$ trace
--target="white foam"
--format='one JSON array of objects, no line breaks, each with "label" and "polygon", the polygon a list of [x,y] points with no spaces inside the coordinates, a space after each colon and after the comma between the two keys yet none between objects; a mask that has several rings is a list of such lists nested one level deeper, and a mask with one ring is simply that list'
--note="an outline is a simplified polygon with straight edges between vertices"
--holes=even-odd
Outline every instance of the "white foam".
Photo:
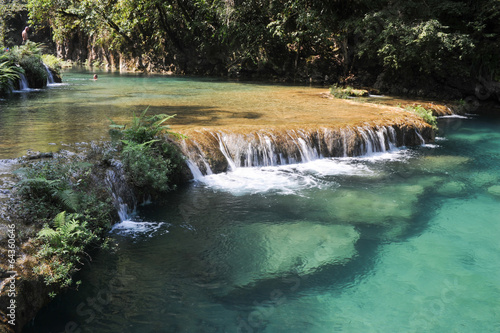
[{"label": "white foam", "polygon": [[[392,152],[376,153],[366,156],[355,158],[334,158],[320,159],[305,163],[280,166],[256,167],[240,167],[226,173],[203,176],[195,179],[200,183],[215,190],[229,192],[235,195],[258,194],[264,193],[291,194],[297,194],[301,191],[313,188],[321,188],[327,186],[332,186],[335,182],[331,177],[348,175],[367,176],[372,176],[377,172],[370,168],[370,164],[378,161],[397,160],[407,159],[410,155],[407,150],[396,150]],[[330,177],[326,181],[324,177]]]},{"label": "white foam", "polygon": [[164,222],[139,222],[127,220],[121,222],[114,225],[111,231],[121,235],[126,235],[134,237],[141,236],[153,237],[162,228],[162,233],[166,233],[170,232],[165,228],[168,224]]},{"label": "white foam", "polygon": [[451,115],[447,115],[436,117],[439,119],[445,118],[449,118],[466,119],[470,119],[470,117],[461,115],[453,114]]},{"label": "white foam", "polygon": [[12,93],[24,93],[29,92],[40,91],[43,89],[35,88],[23,88],[25,89],[17,90],[13,90]]},{"label": "white foam", "polygon": [[358,161],[374,162],[383,161],[399,161],[406,160],[412,156],[413,152],[403,147],[401,148],[395,148],[389,151],[372,153],[365,155],[357,157],[347,158],[341,158],[344,159]]},{"label": "white foam", "polygon": [[[315,188],[331,187],[336,181],[331,177],[351,175],[373,177],[378,173],[377,168],[371,167],[379,162],[396,161],[405,161],[414,156],[415,151],[403,148],[394,148],[389,151],[372,153],[357,157],[345,157],[317,159],[309,162],[278,166],[252,167],[237,167],[233,170],[225,173],[208,175],[204,176],[200,174],[194,179],[199,183],[218,191],[225,191],[235,195],[271,193],[282,194],[300,194],[300,191]],[[439,147],[436,145],[425,145],[425,147],[432,148]]]},{"label": "white foam", "polygon": [[286,170],[285,168],[281,169],[278,167],[250,167],[246,168],[237,168],[233,171],[221,174],[213,174],[200,178],[199,181],[207,186],[216,190],[220,190],[229,192],[235,195],[253,194],[271,192],[283,194],[294,194],[297,190],[302,189],[321,186],[317,180],[310,176],[303,175]]},{"label": "white foam", "polygon": [[350,175],[370,175],[375,172],[371,170],[366,165],[357,163],[354,159],[350,158],[330,158],[328,159],[321,159],[307,163],[301,164],[291,165],[291,169],[299,171],[303,173],[309,173],[314,175],[323,176]]},{"label": "white foam", "polygon": [[69,84],[67,83],[49,83],[48,82],[47,87],[54,87],[65,86],[69,86]]}]

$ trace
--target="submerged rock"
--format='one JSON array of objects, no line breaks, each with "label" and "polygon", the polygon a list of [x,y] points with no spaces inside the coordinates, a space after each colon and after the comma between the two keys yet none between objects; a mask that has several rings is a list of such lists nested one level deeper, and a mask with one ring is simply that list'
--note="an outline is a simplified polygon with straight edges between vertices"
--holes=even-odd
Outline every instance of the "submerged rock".
[{"label": "submerged rock", "polygon": [[473,186],[481,187],[491,185],[497,182],[498,182],[499,178],[498,176],[487,172],[477,172],[470,175],[469,180]]},{"label": "submerged rock", "polygon": [[500,185],[495,185],[488,188],[488,193],[497,197],[500,197]]},{"label": "submerged rock", "polygon": [[437,192],[442,195],[447,196],[452,196],[450,197],[458,196],[464,194],[466,194],[466,185],[462,182],[456,181],[452,181],[444,184],[440,187],[438,188]]},{"label": "submerged rock", "polygon": [[368,190],[348,189],[339,189],[329,200],[328,211],[331,217],[340,223],[374,224],[385,225],[410,219],[416,211],[415,205],[418,201],[419,197],[424,191],[424,187],[419,185],[394,185],[381,188],[377,188]]},{"label": "submerged rock", "polygon": [[447,155],[442,155],[438,156],[427,156],[423,158],[416,162],[416,167],[421,170],[433,173],[445,173],[452,169],[455,169],[463,166],[470,160],[466,157]]},{"label": "submerged rock", "polygon": [[[301,275],[313,273],[326,265],[344,264],[356,255],[355,244],[359,238],[359,233],[353,226],[345,225],[329,225],[305,221],[277,225],[275,224],[258,223],[242,226],[238,229],[234,239],[235,245],[234,250],[228,253],[226,263],[229,269],[229,283],[233,286],[245,286],[263,280],[275,278],[282,278],[287,275],[293,273]],[[251,239],[254,246],[250,248],[242,245],[247,243],[246,239]]]}]

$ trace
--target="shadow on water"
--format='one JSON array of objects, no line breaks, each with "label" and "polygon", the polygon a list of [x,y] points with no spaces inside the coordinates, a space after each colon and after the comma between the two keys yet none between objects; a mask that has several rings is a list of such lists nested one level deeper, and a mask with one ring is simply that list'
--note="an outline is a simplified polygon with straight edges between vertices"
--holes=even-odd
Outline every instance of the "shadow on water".
[{"label": "shadow on water", "polygon": [[300,298],[304,294],[312,293],[322,294],[326,292],[340,294],[352,286],[356,285],[362,280],[373,273],[374,269],[377,264],[380,247],[388,243],[405,242],[412,238],[417,237],[429,227],[428,223],[436,210],[439,209],[440,204],[439,200],[423,200],[418,204],[423,207],[418,215],[414,217],[405,232],[396,238],[388,240],[384,238],[385,230],[391,226],[384,227],[369,225],[356,226],[361,236],[355,245],[357,252],[356,256],[344,264],[336,264],[332,263],[321,267],[309,274],[300,274],[296,272],[289,272],[275,278],[261,280],[248,285],[235,288],[225,295],[221,296],[214,295],[214,299],[231,309],[250,311],[258,304],[269,303],[276,299],[277,295],[281,295],[288,300]]},{"label": "shadow on water", "polygon": [[246,286],[236,288],[226,295],[214,297],[225,306],[240,310],[248,309],[254,307],[256,303],[262,303],[266,301],[271,301],[276,293],[284,296],[288,299],[300,298],[302,294],[306,293],[311,290],[320,293],[325,290],[331,291],[333,290],[340,294],[344,289],[354,284],[356,280],[361,279],[370,273],[376,261],[377,248],[380,245],[378,241],[371,239],[360,239],[355,246],[358,252],[357,256],[344,264],[329,264],[319,268],[313,272],[308,274],[298,274],[295,272],[289,272],[275,278],[263,280],[257,282]]},{"label": "shadow on water", "polygon": [[216,126],[226,124],[220,121],[230,118],[237,119],[257,119],[263,116],[259,113],[255,112],[234,112],[214,107],[198,105],[180,106],[159,106],[139,105],[134,109],[143,110],[148,109],[149,114],[164,114],[171,115],[176,114],[176,116],[169,121],[169,125],[211,126]]}]

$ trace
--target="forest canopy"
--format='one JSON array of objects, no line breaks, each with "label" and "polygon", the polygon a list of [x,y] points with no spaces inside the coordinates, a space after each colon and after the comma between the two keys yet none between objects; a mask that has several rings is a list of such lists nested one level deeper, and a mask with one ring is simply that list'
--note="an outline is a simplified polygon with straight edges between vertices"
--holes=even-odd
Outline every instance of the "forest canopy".
[{"label": "forest canopy", "polygon": [[136,68],[181,73],[236,75],[262,74],[281,78],[326,78],[333,81],[362,80],[374,83],[381,74],[397,83],[431,78],[439,83],[452,77],[473,78],[481,77],[487,81],[498,80],[500,39],[500,0],[237,0],[80,0],[29,0],[25,1],[3,1],[3,3],[26,3],[32,25],[52,28],[54,40],[65,49],[65,57],[76,57],[71,48],[86,48],[86,52],[76,53],[81,57],[89,57],[89,49],[100,48],[103,60],[109,62],[113,54],[132,61]]}]

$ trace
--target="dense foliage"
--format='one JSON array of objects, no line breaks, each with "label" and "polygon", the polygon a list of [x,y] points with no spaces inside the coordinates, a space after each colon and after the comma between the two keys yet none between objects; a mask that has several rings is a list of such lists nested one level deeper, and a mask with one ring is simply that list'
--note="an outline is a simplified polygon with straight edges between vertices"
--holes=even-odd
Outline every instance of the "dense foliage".
[{"label": "dense foliage", "polygon": [[27,8],[27,1],[11,0],[0,0],[0,48],[7,46],[12,46],[16,44],[15,40],[12,35],[16,34],[20,37],[21,32],[17,31],[19,27],[15,23],[15,21],[22,21],[21,17],[22,13],[26,12]]},{"label": "dense foliage", "polygon": [[369,96],[369,92],[367,90],[363,89],[356,89],[350,86],[341,86],[337,84],[335,84],[330,87],[330,93],[333,97],[343,99],[348,99],[352,98],[365,97]]},{"label": "dense foliage", "polygon": [[432,110],[429,110],[425,108],[421,105],[409,105],[404,107],[406,110],[416,114],[417,115],[430,125],[431,125],[434,130],[438,130],[437,123],[437,119],[435,115],[434,117]]},{"label": "dense foliage", "polygon": [[77,36],[91,36],[89,43],[136,60],[137,67],[152,67],[157,70],[174,70],[179,72],[244,74],[263,73],[282,77],[328,75],[335,81],[342,81],[364,73],[368,76],[384,72],[392,79],[430,77],[441,80],[450,76],[474,77],[480,75],[494,80],[499,69],[500,25],[500,0],[429,0],[425,1],[377,0],[318,0],[171,0],[167,1],[147,0],[107,1],[88,0],[78,1],[28,0],[31,19],[38,24],[51,26],[56,40],[62,43]]},{"label": "dense foliage", "polygon": [[17,172],[22,178],[18,185],[18,194],[29,203],[24,211],[26,221],[32,221],[36,223],[44,223],[49,221],[61,211],[67,211],[71,213],[79,213],[84,215],[86,220],[94,227],[100,230],[105,230],[111,216],[110,211],[114,210],[111,203],[102,186],[96,182],[92,175],[93,164],[76,157],[62,156],[45,161],[29,163]]}]

